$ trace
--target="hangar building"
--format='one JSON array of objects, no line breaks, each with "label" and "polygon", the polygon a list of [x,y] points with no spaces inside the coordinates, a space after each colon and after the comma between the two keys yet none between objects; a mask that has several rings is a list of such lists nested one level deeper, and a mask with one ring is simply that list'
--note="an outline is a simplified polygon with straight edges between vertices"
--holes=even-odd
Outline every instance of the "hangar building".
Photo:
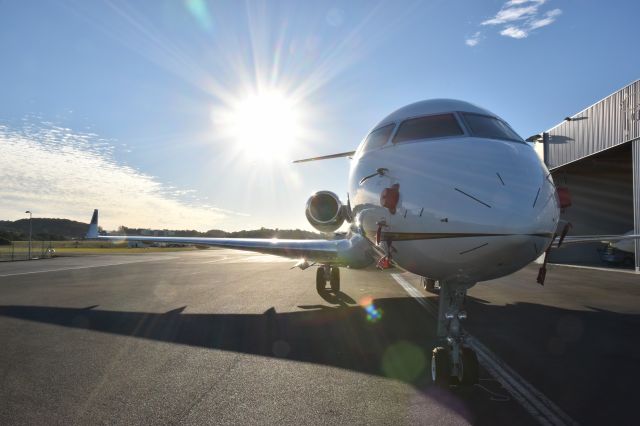
[{"label": "hangar building", "polygon": [[[552,173],[556,185],[568,188],[573,205],[563,211],[561,218],[572,223],[573,227],[569,234],[578,235],[622,234],[633,230],[640,234],[640,79],[565,120],[542,134],[542,147],[544,160]],[[552,251],[549,260],[558,263],[580,263],[597,264],[601,263],[604,244],[595,243],[574,246]],[[640,272],[640,239],[630,247],[635,250],[635,270]],[[626,261],[632,261],[629,253]]]}]

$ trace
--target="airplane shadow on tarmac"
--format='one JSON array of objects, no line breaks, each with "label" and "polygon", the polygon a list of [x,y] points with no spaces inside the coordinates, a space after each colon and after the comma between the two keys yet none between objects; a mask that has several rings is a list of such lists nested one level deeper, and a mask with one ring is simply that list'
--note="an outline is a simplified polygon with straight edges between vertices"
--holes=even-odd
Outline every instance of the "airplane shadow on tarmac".
[{"label": "airplane shadow on tarmac", "polygon": [[[34,306],[0,306],[0,316],[10,317],[56,325],[194,346],[328,365],[371,374],[391,376],[409,382],[426,378],[427,353],[436,341],[434,322],[425,324],[425,312],[412,298],[384,299],[375,300],[374,304],[382,318],[368,320],[366,311],[345,293],[327,292],[321,295],[325,300],[339,306],[313,305],[301,305],[302,311],[279,313],[272,308],[261,314],[184,313],[185,307],[180,307],[165,313],[131,312],[101,310],[96,306],[77,308]],[[412,351],[415,346],[423,360],[417,359],[416,371],[401,371],[408,361],[400,349],[395,356],[387,354],[385,371],[381,371],[385,350],[402,341]],[[417,352],[408,355],[418,358]]]},{"label": "airplane shadow on tarmac", "polygon": [[[397,379],[425,390],[430,387],[429,368],[431,348],[436,345],[435,322],[418,303],[410,297],[377,299],[372,302],[381,316],[378,320],[367,317],[367,311],[345,293],[323,294],[324,300],[340,306],[332,307],[324,305],[300,306],[303,311],[278,313],[272,308],[261,314],[223,314],[183,313],[185,306],[163,313],[128,312],[99,310],[96,305],[83,308],[32,306],[0,306],[0,316],[167,342],[326,365]],[[469,297],[467,303],[469,331],[563,408],[577,421],[591,424],[625,422],[634,416],[636,393],[631,391],[640,379],[640,346],[637,335],[640,325],[640,315],[621,314],[599,310],[577,311],[529,303],[518,303],[504,306],[494,305]]]}]

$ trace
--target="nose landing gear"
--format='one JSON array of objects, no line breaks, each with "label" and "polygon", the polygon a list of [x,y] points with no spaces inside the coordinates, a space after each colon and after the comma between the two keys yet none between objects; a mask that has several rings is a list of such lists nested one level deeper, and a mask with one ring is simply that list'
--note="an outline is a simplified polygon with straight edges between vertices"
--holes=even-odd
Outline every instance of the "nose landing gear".
[{"label": "nose landing gear", "polygon": [[440,284],[440,291],[438,321],[438,336],[445,341],[446,345],[436,347],[432,352],[431,369],[432,380],[436,385],[446,386],[450,384],[471,385],[478,382],[479,365],[476,352],[465,344],[465,335],[461,326],[461,320],[466,319],[466,313],[462,309],[467,290],[471,285],[464,285],[444,282]]},{"label": "nose landing gear", "polygon": [[331,290],[335,292],[340,291],[340,271],[338,267],[329,265],[322,265],[317,269],[316,276],[316,288],[318,293],[326,292],[326,287],[327,281],[329,281]]}]

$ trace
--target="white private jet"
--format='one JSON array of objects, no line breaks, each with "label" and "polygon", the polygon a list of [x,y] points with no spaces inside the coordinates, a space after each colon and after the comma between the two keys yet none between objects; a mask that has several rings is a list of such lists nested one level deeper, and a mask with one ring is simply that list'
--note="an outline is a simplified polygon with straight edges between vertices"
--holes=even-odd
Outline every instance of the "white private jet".
[{"label": "white private jet", "polygon": [[[301,259],[296,266],[303,269],[317,263],[316,284],[318,292],[324,292],[328,281],[333,292],[340,289],[340,267],[361,268],[376,262],[381,270],[394,266],[421,276],[426,289],[433,292],[437,281],[440,287],[438,333],[444,344],[433,349],[431,368],[433,382],[443,385],[456,381],[462,384],[474,384],[478,378],[478,363],[476,355],[466,344],[460,321],[467,317],[462,307],[467,290],[479,282],[493,279],[516,272],[549,250],[554,244],[638,238],[638,235],[613,236],[565,237],[568,225],[556,241],[563,195],[557,189],[548,170],[535,152],[507,123],[491,112],[466,102],[446,99],[437,99],[414,103],[397,110],[378,123],[355,151],[301,160],[297,162],[352,156],[346,205],[330,191],[315,192],[308,200],[305,212],[310,223],[319,231],[334,232],[346,221],[351,225],[345,239],[305,240],[109,236],[98,234],[98,210],[94,211],[87,239],[186,243],[247,250]],[[546,260],[540,271],[538,282],[544,284]]]}]

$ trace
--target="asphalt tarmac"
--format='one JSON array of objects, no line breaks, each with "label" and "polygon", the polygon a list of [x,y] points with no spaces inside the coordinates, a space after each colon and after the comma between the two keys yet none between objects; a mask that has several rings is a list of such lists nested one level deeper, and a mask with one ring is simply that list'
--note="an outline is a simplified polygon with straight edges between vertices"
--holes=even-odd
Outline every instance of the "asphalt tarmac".
[{"label": "asphalt tarmac", "polygon": [[[390,273],[362,270],[342,270],[342,293],[318,295],[315,290],[315,270],[290,270],[291,260],[227,250],[209,250],[196,252],[138,255],[93,256],[0,264],[0,424],[178,423],[193,424],[538,424],[539,420],[483,368],[478,387],[441,389],[429,383],[430,350],[436,343],[434,318]],[[564,423],[601,424],[635,424],[636,383],[640,378],[640,344],[636,341],[640,322],[640,279],[639,275],[554,267],[548,272],[546,288],[536,285],[533,265],[515,275],[473,287],[467,302],[467,330],[501,360],[566,413]],[[430,303],[437,299],[420,289],[417,277],[401,274]]]}]

